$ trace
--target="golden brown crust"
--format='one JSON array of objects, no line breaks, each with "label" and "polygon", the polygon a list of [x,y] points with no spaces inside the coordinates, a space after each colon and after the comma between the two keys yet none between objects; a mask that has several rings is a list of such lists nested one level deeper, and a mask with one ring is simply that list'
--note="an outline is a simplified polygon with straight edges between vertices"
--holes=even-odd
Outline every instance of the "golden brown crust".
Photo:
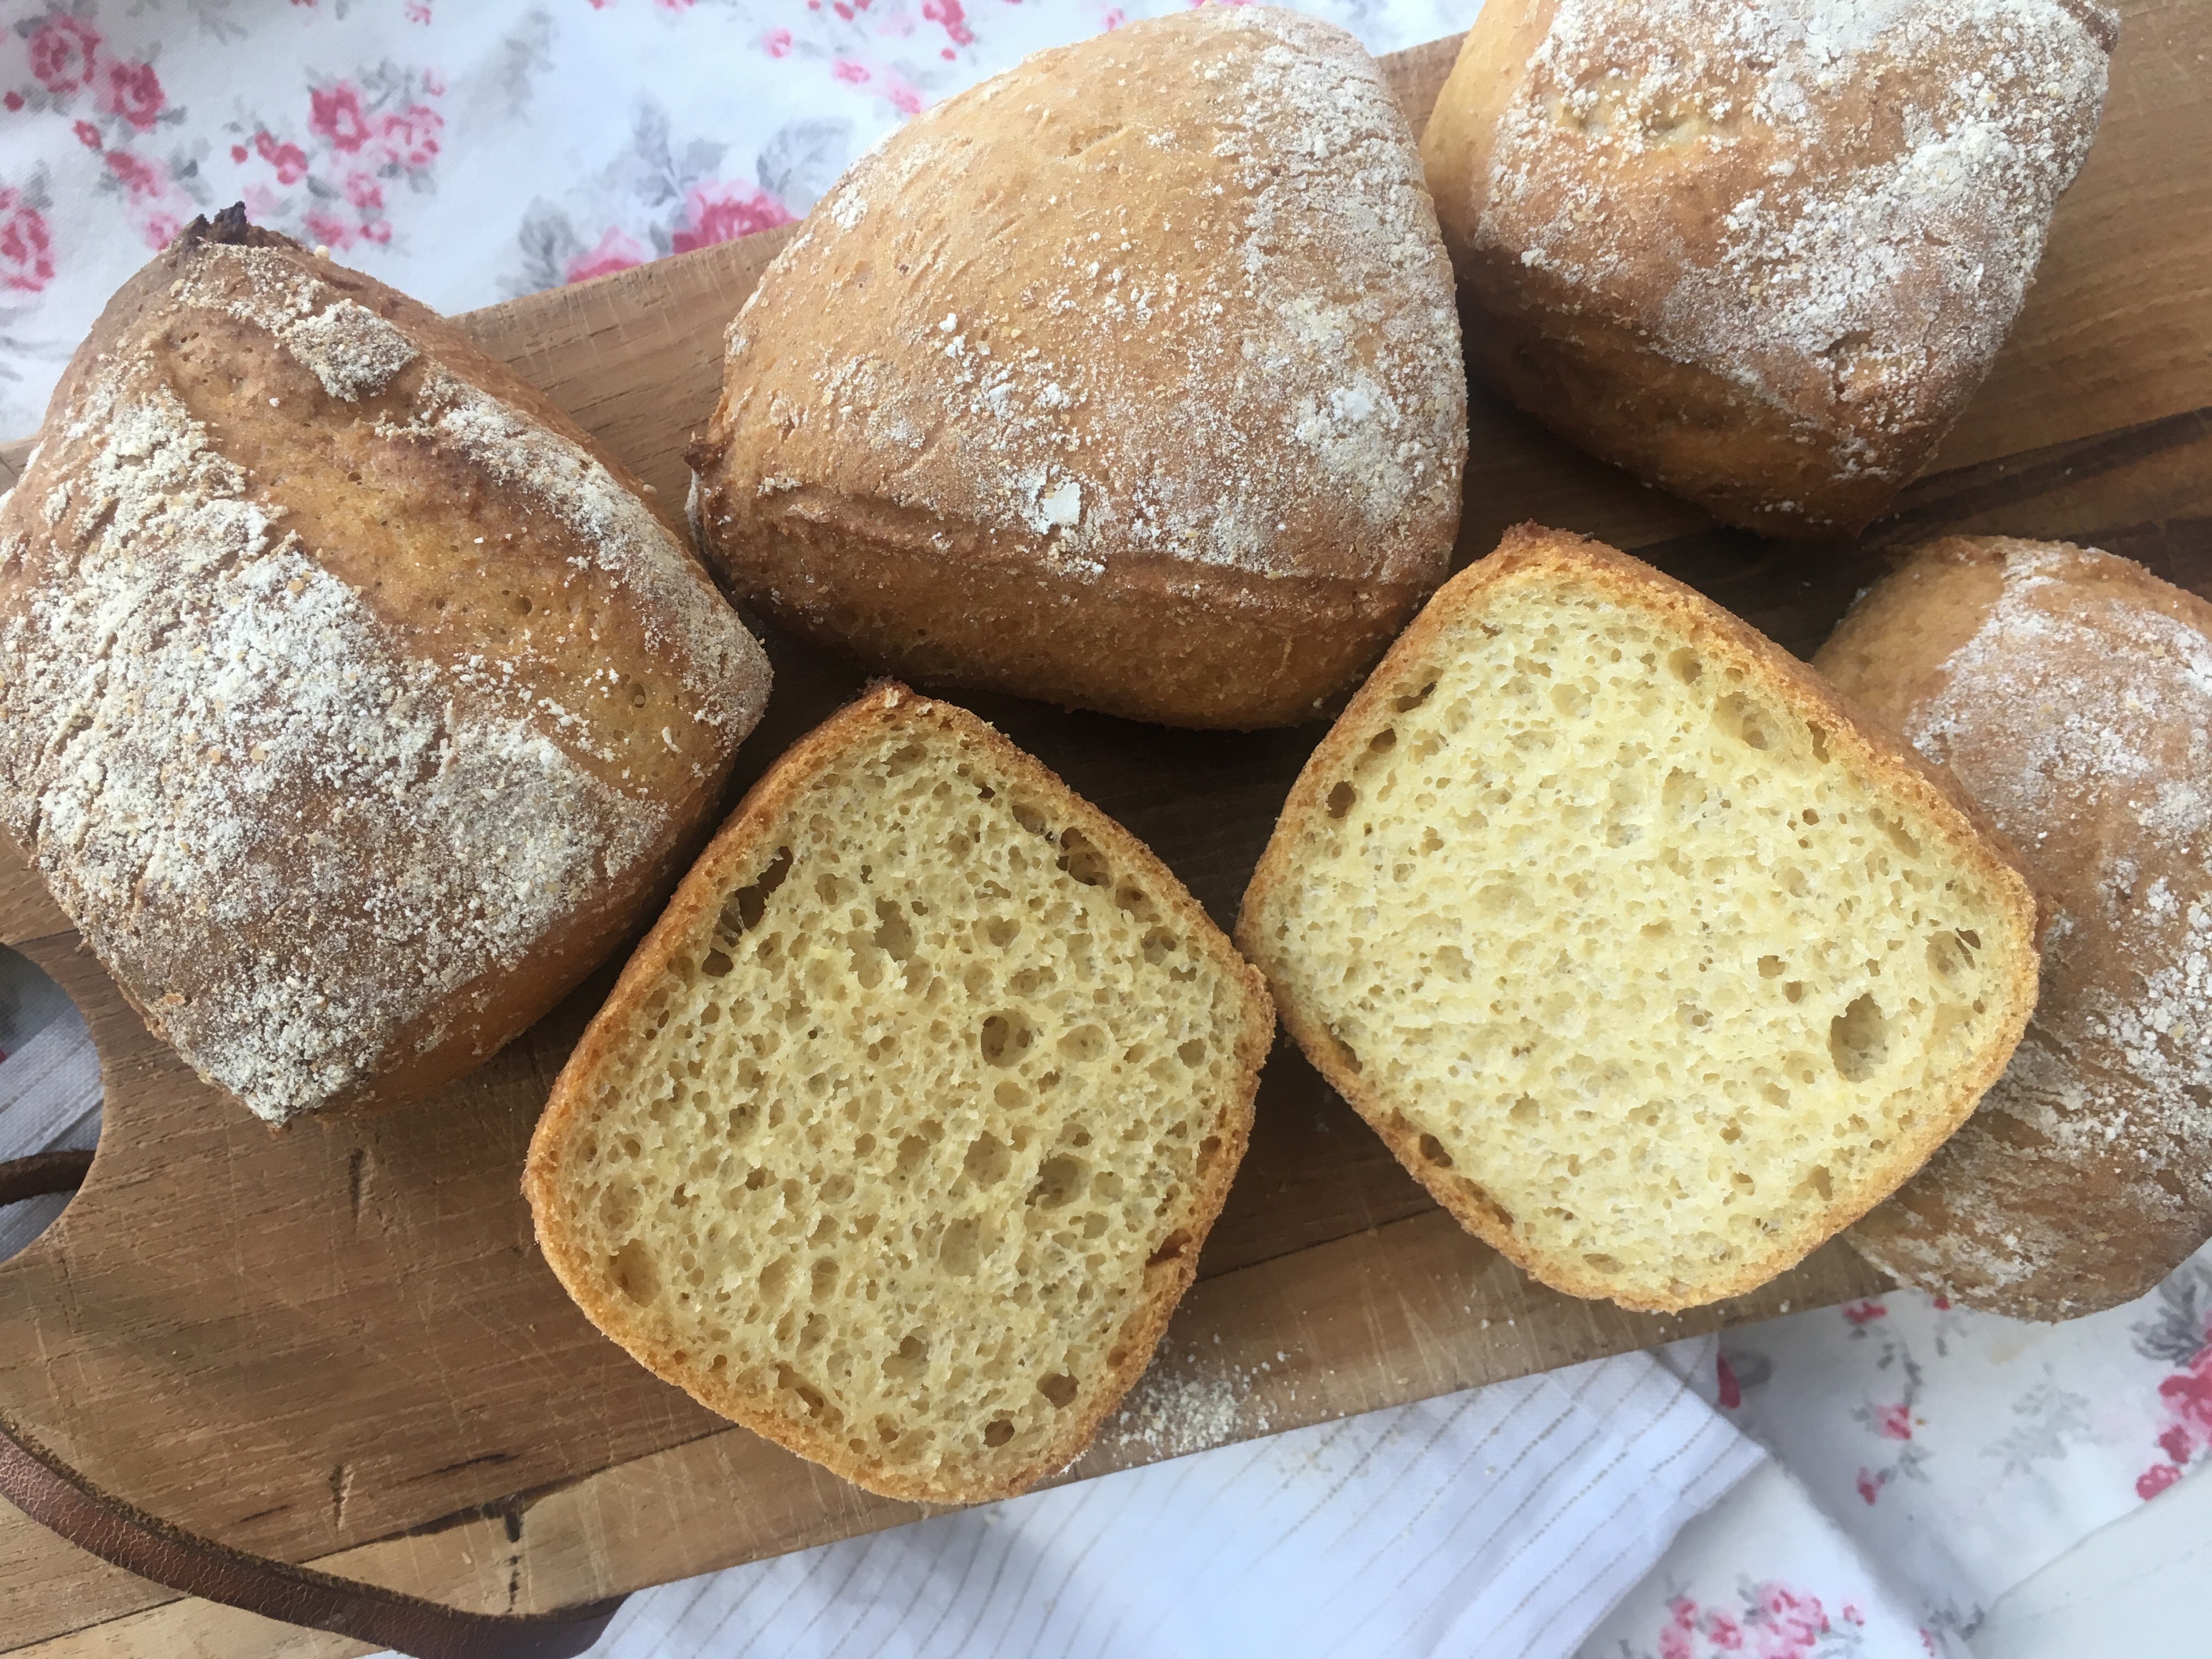
[{"label": "golden brown crust", "polygon": [[850,172],[766,274],[731,329],[724,394],[692,459],[701,540],[738,590],[793,629],[911,679],[1000,690],[1170,725],[1245,727],[1300,721],[1366,665],[1449,569],[1466,447],[1464,386],[1449,270],[1409,131],[1375,63],[1342,31],[1288,11],[1255,7],[1192,10],[1047,52],[919,116]]},{"label": "golden brown crust", "polygon": [[1820,537],[1856,534],[1917,474],[1983,378],[2033,276],[2053,204],[2085,156],[2101,109],[2113,19],[2080,0],[1930,0],[1875,14],[1747,12],[1717,0],[1504,0],[1484,8],[1432,112],[1421,149],[1469,319],[1469,362],[1517,404],[1577,444],[1763,534]]},{"label": "golden brown crust", "polygon": [[2148,1290],[2212,1234],[2212,987],[2202,978],[2212,929],[2199,911],[2212,859],[2212,814],[2198,785],[2212,762],[2212,605],[2126,561],[2091,549],[1997,538],[1948,538],[1912,549],[1897,570],[1864,595],[1816,658],[1819,667],[1948,764],[2022,846],[2052,915],[2039,1002],[2019,1052],[1966,1125],[1893,1198],[1856,1224],[1850,1241],[1883,1270],[1972,1306],[2015,1317],[2055,1321],[2117,1305]]},{"label": "golden brown crust", "polygon": [[58,388],[40,448],[0,513],[0,818],[156,1031],[208,1079],[273,1122],[307,1110],[368,1111],[417,1097],[472,1066],[543,1014],[633,927],[690,845],[766,698],[767,662],[657,503],[545,398],[416,303],[232,212],[196,223],[115,295]]},{"label": "golden brown crust", "polygon": [[[558,1279],[594,1324],[648,1369],[709,1407],[873,1492],[919,1502],[963,1504],[1014,1495],[1074,1461],[1149,1363],[1178,1301],[1194,1279],[1198,1256],[1249,1143],[1259,1072],[1273,1039],[1273,1011],[1262,975],[1238,956],[1172,872],[1126,829],[1085,800],[1040,762],[967,711],[883,681],[800,739],[754,785],[691,869],[563,1067],[532,1138],[522,1180],[540,1246]],[[1048,1449],[993,1480],[955,1487],[912,1480],[851,1452],[848,1444],[655,1342],[559,1226],[564,1159],[577,1132],[588,1125],[599,1078],[635,1029],[670,963],[688,949],[729,894],[775,856],[769,835],[823,767],[882,730],[919,719],[959,733],[1073,817],[1118,868],[1129,869],[1248,994],[1237,1048],[1241,1091],[1225,1102],[1212,1133],[1221,1138],[1221,1153],[1191,1194],[1164,1249],[1147,1267],[1146,1294],[1124,1322],[1106,1382]]]},{"label": "golden brown crust", "polygon": [[1325,792],[1376,728],[1389,723],[1394,701],[1419,691],[1436,644],[1455,616],[1479,605],[1486,591],[1529,569],[1569,573],[1611,593],[1621,605],[1657,613],[1703,656],[1770,688],[1826,733],[1828,745],[1940,823],[1947,821],[1986,881],[2016,896],[2026,972],[2008,988],[2017,1014],[1978,1069],[1960,1078],[1954,1097],[1928,1114],[1923,1132],[1892,1147],[1856,1193],[1842,1195],[1794,1236],[1777,1239],[1772,1253],[1701,1284],[1687,1300],[1641,1297],[1579,1261],[1532,1253],[1482,1188],[1422,1148],[1419,1133],[1364,1080],[1317,1010],[1305,1004],[1279,971],[1267,975],[1282,1023],[1317,1070],[1379,1133],[1403,1164],[1467,1230],[1540,1281],[1573,1296],[1613,1299],[1634,1310],[1669,1311],[1748,1291],[1790,1267],[1907,1179],[1966,1118],[2002,1067],[2034,1001],[2033,896],[2017,854],[1950,778],[1794,657],[1691,588],[1602,543],[1527,523],[1509,530],[1497,551],[1447,582],[1385,657],[1301,770],[1245,895],[1235,936],[1243,952],[1266,971],[1274,954],[1262,922],[1295,878],[1296,826],[1326,811]]}]

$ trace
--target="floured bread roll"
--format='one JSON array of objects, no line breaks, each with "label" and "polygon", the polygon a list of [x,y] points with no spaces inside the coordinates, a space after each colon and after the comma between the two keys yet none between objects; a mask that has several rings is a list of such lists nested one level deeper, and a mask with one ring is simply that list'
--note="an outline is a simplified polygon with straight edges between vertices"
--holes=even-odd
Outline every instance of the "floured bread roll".
[{"label": "floured bread roll", "polygon": [[2212,605],[2125,560],[2064,544],[1954,537],[1928,544],[1863,597],[1816,659],[1817,665],[1948,766],[2017,844],[2051,910],[2040,1000],[2019,1051],[1974,1115],[1917,1176],[1848,1235],[1861,1253],[1886,1271],[1978,1308],[2028,1319],[2058,1320],[2117,1305],[2146,1292],[2212,1236]]},{"label": "floured bread roll", "polygon": [[1789,1267],[1899,1186],[1964,1120],[2012,1054],[2036,994],[2035,903],[2012,855],[1944,778],[1778,647],[1694,592],[1601,544],[1525,525],[1431,600],[1307,762],[1245,896],[1237,942],[1266,975],[1286,1027],[1316,1067],[1468,1231],[1555,1289],[1667,1311],[1748,1291]]},{"label": "floured bread roll", "polygon": [[1342,30],[1285,9],[1208,6],[1044,52],[918,117],[866,156],[817,206],[731,325],[723,399],[691,456],[701,543],[745,597],[795,630],[909,678],[1000,690],[1172,725],[1250,727],[1304,720],[1371,661],[1449,568],[1466,446],[1465,388],[1449,270],[1409,131],[1376,63]]},{"label": "floured bread roll", "polygon": [[2087,155],[2100,113],[2117,21],[2090,0],[1491,0],[1471,32],[1424,134],[1422,153],[1469,315],[1469,361],[1516,402],[1571,441],[1748,528],[1784,536],[1850,535],[1874,519],[1919,471],[1983,379],[2033,279],[2055,203]]},{"label": "floured bread roll", "polygon": [[550,402],[420,305],[246,222],[239,209],[195,225],[114,296],[59,384],[36,453],[0,515],[0,817],[125,992],[200,1073],[267,1120],[404,1100],[463,1072],[528,1026],[639,922],[717,795],[769,690],[765,657],[640,485]]}]

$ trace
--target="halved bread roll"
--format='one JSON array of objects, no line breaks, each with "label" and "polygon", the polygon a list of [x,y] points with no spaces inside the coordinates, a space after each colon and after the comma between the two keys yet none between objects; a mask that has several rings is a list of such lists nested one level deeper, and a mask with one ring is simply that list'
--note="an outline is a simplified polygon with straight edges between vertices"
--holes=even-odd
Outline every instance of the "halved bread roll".
[{"label": "halved bread roll", "polygon": [[1246,895],[1237,941],[1266,973],[1286,1024],[1310,1059],[1468,1229],[1553,1287],[1644,1310],[1676,1310],[1748,1290],[1791,1266],[1897,1187],[1958,1127],[2010,1055],[2036,995],[2035,903],[2012,854],[1941,776],[1778,647],[1688,588],[1601,544],[1526,525],[1442,590],[1364,687],[1304,769]]},{"label": "halved bread roll", "polygon": [[685,881],[563,1070],[532,1142],[524,1184],[547,1260],[590,1318],[646,1365],[709,1407],[877,1492],[941,1503],[1007,1496],[1072,1461],[1149,1362],[1246,1146],[1257,1075],[1273,1034],[1266,989],[1173,876],[1140,843],[972,714],[884,685],[815,730],[763,776]]}]

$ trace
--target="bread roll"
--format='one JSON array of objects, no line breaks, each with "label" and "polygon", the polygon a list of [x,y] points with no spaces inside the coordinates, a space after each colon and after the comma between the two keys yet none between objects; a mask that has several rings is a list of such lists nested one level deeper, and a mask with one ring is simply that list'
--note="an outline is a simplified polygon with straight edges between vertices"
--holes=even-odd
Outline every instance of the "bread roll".
[{"label": "bread roll", "polygon": [[2013,859],[1947,781],[1786,653],[1688,588],[1600,544],[1526,525],[1441,591],[1387,656],[1303,769],[1246,896],[1237,940],[1266,974],[1285,1024],[1312,1062],[1468,1230],[1553,1287],[1640,1310],[1673,1310],[1748,1291],[1788,1268],[1899,1186],[1965,1118],[2013,1051],[2036,993],[2035,903]]},{"label": "bread roll", "polygon": [[1070,1462],[1147,1364],[1243,1155],[1273,1019],[1261,981],[1149,850],[989,727],[959,709],[882,685],[799,743],[755,787],[684,884],[564,1069],[532,1143],[525,1182],[544,1255],[590,1318],[647,1366],[708,1406],[878,1493],[947,1504],[1006,1496]]},{"label": "bread roll", "polygon": [[1003,690],[1170,725],[1247,727],[1299,721],[1370,662],[1449,568],[1466,443],[1464,386],[1448,269],[1408,130],[1375,62],[1343,31],[1288,10],[1205,7],[1046,52],[921,115],[865,157],[817,207],[730,328],[724,397],[691,457],[701,542],[742,594],[794,630],[911,679]]},{"label": "bread roll", "polygon": [[2099,121],[2117,21],[2093,0],[1491,0],[1483,9],[1427,125],[1421,149],[1469,317],[1469,359],[1490,382],[1568,440],[1746,527],[1781,537],[1849,537],[1875,518],[1919,471],[1984,377],[2033,277],[2055,202],[2086,156]]},{"label": "bread roll", "polygon": [[1815,663],[1953,771],[2016,842],[2051,910],[2041,996],[2021,1048],[1968,1123],[1907,1186],[1852,1230],[1851,1243],[1885,1272],[1976,1307],[2027,1319],[2058,1320],[2119,1304],[2148,1291],[2212,1235],[2212,605],[2118,557],[2063,544],[1954,537],[1924,545],[1860,600]]},{"label": "bread roll", "polygon": [[125,992],[201,1075],[274,1124],[309,1110],[390,1104],[456,1076],[528,1026],[638,922],[717,794],[769,689],[764,655],[635,481],[540,395],[424,308],[230,212],[192,226],[113,298],[58,385],[36,454],[0,510],[0,817]]}]

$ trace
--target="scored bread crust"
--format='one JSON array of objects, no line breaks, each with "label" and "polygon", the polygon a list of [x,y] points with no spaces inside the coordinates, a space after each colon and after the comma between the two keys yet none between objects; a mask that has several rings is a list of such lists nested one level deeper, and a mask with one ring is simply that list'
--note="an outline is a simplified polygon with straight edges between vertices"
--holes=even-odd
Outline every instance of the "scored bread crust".
[{"label": "scored bread crust", "polygon": [[351,1115],[405,1103],[465,1072],[543,1016],[635,927],[696,843],[768,696],[769,664],[656,496],[541,392],[419,303],[229,210],[195,222],[114,294],[57,386],[37,448],[0,509],[0,821],[137,1008],[207,1081],[274,1124],[311,1110]]},{"label": "scored bread crust", "polygon": [[[591,1322],[650,1370],[713,1410],[873,1492],[919,1503],[968,1504],[1013,1496],[1074,1461],[1149,1364],[1178,1302],[1194,1280],[1198,1257],[1249,1143],[1258,1076],[1274,1037],[1274,1012],[1263,975],[1242,958],[1170,869],[1128,830],[1073,790],[1041,762],[964,708],[917,696],[896,682],[880,682],[793,745],[750,789],[679,886],[663,916],[641,944],[560,1073],[530,1144],[522,1182],[540,1246],[556,1276]],[[647,1005],[672,962],[696,944],[702,927],[773,854],[766,837],[826,763],[879,732],[918,720],[963,736],[1071,817],[1121,868],[1132,871],[1224,975],[1247,992],[1235,1050],[1237,1082],[1212,1131],[1222,1143],[1212,1169],[1198,1176],[1179,1213],[1163,1223],[1137,1305],[1127,1315],[1111,1350],[1123,1355],[1079,1396],[1057,1437],[1016,1466],[964,1485],[913,1479],[851,1451],[846,1441],[795,1419],[764,1395],[735,1387],[643,1329],[629,1305],[563,1225],[563,1167],[576,1133],[591,1123],[601,1074],[647,1017]]]},{"label": "scored bread crust", "polygon": [[2198,969],[2208,927],[2200,908],[2212,846],[2202,801],[2212,605],[2123,558],[2069,544],[1957,536],[1923,544],[1863,596],[1814,659],[1821,671],[1942,756],[2029,845],[2053,917],[2038,1009],[2013,1062],[1966,1125],[1908,1183],[1853,1227],[1846,1240],[1882,1271],[1976,1308],[2024,1320],[2057,1321],[2118,1305],[2153,1289],[2212,1232],[2212,989]]},{"label": "scored bread crust", "polygon": [[1261,727],[1304,720],[1364,669],[1449,570],[1467,442],[1465,388],[1449,270],[1410,131],[1377,65],[1352,36],[1323,21],[1271,6],[1192,9],[1045,52],[920,115],[854,166],[765,274],[729,329],[722,397],[690,457],[700,539],[739,592],[792,629],[881,670],[929,684],[987,688],[1144,720],[1198,727]]},{"label": "scored bread crust", "polygon": [[2054,204],[2086,156],[2098,125],[2118,21],[2094,0],[1916,0],[1881,9],[1818,4],[1746,9],[1733,0],[1495,0],[1483,8],[1434,106],[1420,146],[1468,314],[1467,341],[1473,368],[1570,441],[1761,534],[1802,538],[1856,534],[1917,475],[1983,380],[2033,281]]},{"label": "scored bread crust", "polygon": [[[1446,583],[1385,657],[1301,769],[1246,892],[1234,936],[1239,948],[1266,973],[1283,1024],[1317,1071],[1370,1124],[1401,1162],[1465,1228],[1532,1276],[1559,1291],[1643,1311],[1672,1311],[1751,1291],[1786,1270],[1901,1185],[1954,1132],[2002,1071],[2035,1002],[2034,895],[2017,853],[1950,776],[1853,704],[1810,668],[1700,593],[1634,558],[1589,538],[1527,523],[1509,529],[1497,550]],[[1477,1183],[1422,1154],[1420,1133],[1353,1069],[1321,1012],[1299,996],[1278,962],[1268,921],[1281,908],[1295,905],[1301,831],[1326,811],[1326,792],[1378,728],[1390,722],[1393,699],[1419,688],[1436,644],[1455,616],[1478,608],[1488,591],[1528,571],[1569,575],[1602,590],[1624,606],[1656,614],[1711,659],[1734,667],[1827,730],[1829,744],[1951,833],[1995,893],[2012,892],[2025,949],[2012,954],[2024,966],[2004,988],[2011,1003],[1981,1061],[1926,1118],[1923,1133],[1896,1143],[1853,1193],[1843,1193],[1795,1232],[1777,1236],[1770,1250],[1700,1282],[1681,1300],[1642,1296],[1575,1259],[1547,1255],[1523,1243],[1498,1206]]]}]

